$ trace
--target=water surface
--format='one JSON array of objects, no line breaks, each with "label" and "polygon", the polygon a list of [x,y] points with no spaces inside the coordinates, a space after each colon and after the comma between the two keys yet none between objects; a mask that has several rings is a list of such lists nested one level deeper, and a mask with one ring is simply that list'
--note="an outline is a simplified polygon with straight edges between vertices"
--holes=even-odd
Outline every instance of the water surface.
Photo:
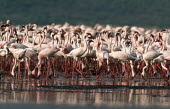
[{"label": "water surface", "polygon": [[86,109],[103,108],[107,109],[112,108],[128,108],[126,109],[135,108],[141,109],[144,108],[168,108],[170,105],[170,88],[168,83],[160,82],[161,81],[153,82],[117,82],[110,80],[96,80],[92,79],[78,80],[73,81],[69,79],[63,79],[41,80],[29,80],[31,81],[25,80],[13,80],[5,79],[0,82],[0,104],[1,109],[9,108],[13,109],[24,108],[26,109],[29,108],[33,109],[60,108],[66,109],[71,108],[82,108]]}]

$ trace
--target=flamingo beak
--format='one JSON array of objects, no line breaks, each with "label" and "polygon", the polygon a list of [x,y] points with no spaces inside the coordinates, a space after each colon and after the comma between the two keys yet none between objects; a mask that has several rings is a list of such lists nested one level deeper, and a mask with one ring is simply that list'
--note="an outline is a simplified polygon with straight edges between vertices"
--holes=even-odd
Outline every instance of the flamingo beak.
[{"label": "flamingo beak", "polygon": [[61,48],[57,48],[54,50],[59,51],[60,51]]}]

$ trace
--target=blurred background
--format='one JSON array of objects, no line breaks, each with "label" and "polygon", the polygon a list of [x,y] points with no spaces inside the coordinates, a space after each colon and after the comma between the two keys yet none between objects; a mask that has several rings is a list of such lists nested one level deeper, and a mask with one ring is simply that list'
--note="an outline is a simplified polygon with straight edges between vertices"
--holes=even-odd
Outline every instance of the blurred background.
[{"label": "blurred background", "polygon": [[0,0],[0,20],[4,22],[8,19],[10,19],[11,20],[13,24],[22,24],[35,23],[39,25],[44,25],[53,23],[58,24],[63,24],[66,22],[73,25],[84,24],[90,26],[92,26],[96,24],[100,24],[105,25],[109,24],[113,26],[123,26],[125,25],[146,27],[165,28],[169,28],[170,26],[170,1],[168,0],[64,0],[9,0]]}]

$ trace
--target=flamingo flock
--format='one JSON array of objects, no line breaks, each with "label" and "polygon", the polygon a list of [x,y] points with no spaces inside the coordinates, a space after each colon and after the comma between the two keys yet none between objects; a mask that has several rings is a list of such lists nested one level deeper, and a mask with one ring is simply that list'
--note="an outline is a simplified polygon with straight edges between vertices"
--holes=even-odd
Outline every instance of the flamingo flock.
[{"label": "flamingo flock", "polygon": [[170,73],[169,71],[170,67],[169,60],[170,62],[170,33],[168,29],[164,30],[148,29],[143,28],[134,26],[113,27],[109,25],[105,26],[105,27],[97,24],[93,27],[89,27],[84,25],[73,26],[66,23],[63,25],[58,25],[54,24],[43,26],[37,26],[36,24],[18,25],[12,25],[11,21],[7,20],[5,24],[1,24],[0,31],[0,70],[15,78],[19,79],[22,77],[30,79],[32,78],[39,79],[43,77],[47,78],[58,77],[58,75],[62,75],[66,77],[71,77],[72,79],[81,77],[82,78],[91,77],[102,78],[104,77],[116,79],[117,78],[126,78],[126,80],[140,78],[144,79],[151,78],[162,78],[166,81],[170,80],[169,79]]}]

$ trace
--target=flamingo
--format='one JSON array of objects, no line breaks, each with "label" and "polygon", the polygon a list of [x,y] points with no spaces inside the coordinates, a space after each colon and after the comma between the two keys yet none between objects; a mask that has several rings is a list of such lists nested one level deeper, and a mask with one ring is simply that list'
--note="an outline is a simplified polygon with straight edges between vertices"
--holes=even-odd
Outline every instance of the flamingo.
[{"label": "flamingo", "polygon": [[[166,77],[169,78],[170,74],[169,69],[164,65],[165,59],[164,55],[165,56],[164,54],[159,56],[153,60],[153,63],[161,63],[161,67],[165,70],[166,70]],[[154,75],[158,72],[154,71]],[[154,68],[154,70],[155,70],[155,69]]]},{"label": "flamingo", "polygon": [[[17,62],[23,62],[24,60],[26,49],[20,49],[6,48],[10,50],[9,51],[12,55],[12,56],[14,59],[14,64],[11,72],[12,76],[16,77],[14,76],[16,76],[15,73],[15,69],[17,66],[17,64],[20,70],[20,65],[19,67],[20,63]],[[20,72],[18,72],[18,78],[20,78]]]},{"label": "flamingo", "polygon": [[[137,69],[138,70],[142,69],[141,75],[144,76],[146,71],[150,64],[161,64],[162,69],[166,70],[166,77],[169,77],[170,73],[169,74],[168,63],[166,67],[165,64],[169,61],[170,57],[168,52],[170,48],[169,43],[169,30],[159,32],[154,29],[146,29],[139,27],[131,27],[126,26],[114,28],[109,25],[105,27],[98,25],[94,27],[88,27],[83,25],[77,26],[72,26],[68,24],[62,25],[56,25],[38,26],[35,24],[30,24],[22,26],[15,26],[11,25],[11,21],[7,21],[6,24],[1,25],[0,36],[0,57],[4,58],[8,55],[13,55],[14,64],[12,67],[11,75],[16,76],[15,68],[20,66],[19,62],[25,61],[25,66],[28,70],[28,76],[35,75],[35,69],[38,69],[38,74],[36,75],[38,78],[43,74],[41,73],[42,67],[43,59],[47,59],[47,63],[48,67],[46,77],[50,77],[56,71],[50,71],[55,67],[51,68],[51,58],[54,65],[54,59],[64,59],[65,64],[61,63],[61,67],[62,65],[71,66],[67,62],[68,57],[72,57],[73,61],[70,59],[71,62],[73,62],[72,71],[71,75],[73,80],[74,74],[74,70],[77,70],[83,78],[83,69],[90,67],[95,68],[93,63],[97,60],[98,66],[102,69],[106,67],[109,74],[112,69],[110,69],[111,64],[109,62],[117,63],[117,59],[123,65],[130,62],[131,71],[131,75],[132,79],[135,75],[134,68],[134,62],[143,63],[144,60],[145,65],[144,67],[138,66]],[[31,69],[32,65],[29,63],[33,60],[36,64],[33,70]],[[105,59],[107,62],[107,67],[102,63]],[[154,66],[154,72],[156,75],[156,66]],[[67,68],[66,72],[72,68]],[[78,64],[75,63],[78,62]]]},{"label": "flamingo", "polygon": [[133,56],[132,55],[122,51],[116,51],[109,53],[110,58],[114,61],[117,60],[118,60],[122,62],[130,61],[131,71],[132,72],[131,76],[133,79],[135,75],[133,61],[137,60],[137,58]]},{"label": "flamingo", "polygon": [[[132,52],[132,43],[130,43],[127,39],[126,41],[123,37],[121,44],[122,42],[122,51],[111,51],[111,53],[109,53],[109,55],[113,62],[117,60],[121,61],[124,66],[125,63],[123,62],[130,61],[131,71],[131,76],[133,79],[135,75],[133,61],[138,60],[138,58],[137,53]],[[127,47],[128,45],[129,47],[130,48]]]},{"label": "flamingo", "polygon": [[[87,43],[87,39],[86,38],[88,37],[84,36],[85,38],[84,43],[84,47],[82,47],[76,48],[69,52],[71,53],[67,54],[67,57],[72,57],[72,58],[76,60],[74,61],[78,61],[80,58],[84,58],[88,56],[89,56],[92,49],[91,48]],[[73,67],[72,78],[73,79],[75,78],[73,77],[74,75],[74,67]],[[74,62],[75,63],[73,60],[73,65],[74,66],[75,66]],[[83,77],[82,73],[81,74]]]},{"label": "flamingo", "polygon": [[[101,68],[102,64],[103,61],[106,60],[107,60],[107,67],[109,63],[109,53],[108,52],[101,49],[102,47],[102,45],[101,47],[99,42],[98,44],[95,48],[96,57],[98,61],[99,69]],[[99,78],[99,74],[98,76],[95,78]],[[106,70],[109,71],[109,68]],[[99,47],[99,45],[100,46],[100,50]]]},{"label": "flamingo", "polygon": [[[37,63],[38,71],[38,76],[37,74],[38,78],[39,78],[41,74],[41,69],[42,59],[45,58],[47,59],[47,63],[48,67],[47,76],[48,77],[52,75],[50,62],[50,58],[57,52],[61,49],[55,48],[56,49],[48,48],[44,48],[46,49],[41,50],[38,55],[38,65]],[[32,72],[32,74],[35,74],[35,68]]]},{"label": "flamingo", "polygon": [[[28,49],[26,49],[25,56],[25,63],[28,70],[28,75],[29,77],[32,73],[30,69],[30,62],[33,61],[37,61],[38,59],[38,53],[36,51]],[[33,73],[33,75],[34,75],[34,74]]]},{"label": "flamingo", "polygon": [[141,75],[144,76],[145,74],[145,70],[149,65],[150,62],[153,61],[153,60],[163,54],[154,50],[150,50],[152,51],[149,51],[143,54],[143,59],[146,65],[143,67]]}]

